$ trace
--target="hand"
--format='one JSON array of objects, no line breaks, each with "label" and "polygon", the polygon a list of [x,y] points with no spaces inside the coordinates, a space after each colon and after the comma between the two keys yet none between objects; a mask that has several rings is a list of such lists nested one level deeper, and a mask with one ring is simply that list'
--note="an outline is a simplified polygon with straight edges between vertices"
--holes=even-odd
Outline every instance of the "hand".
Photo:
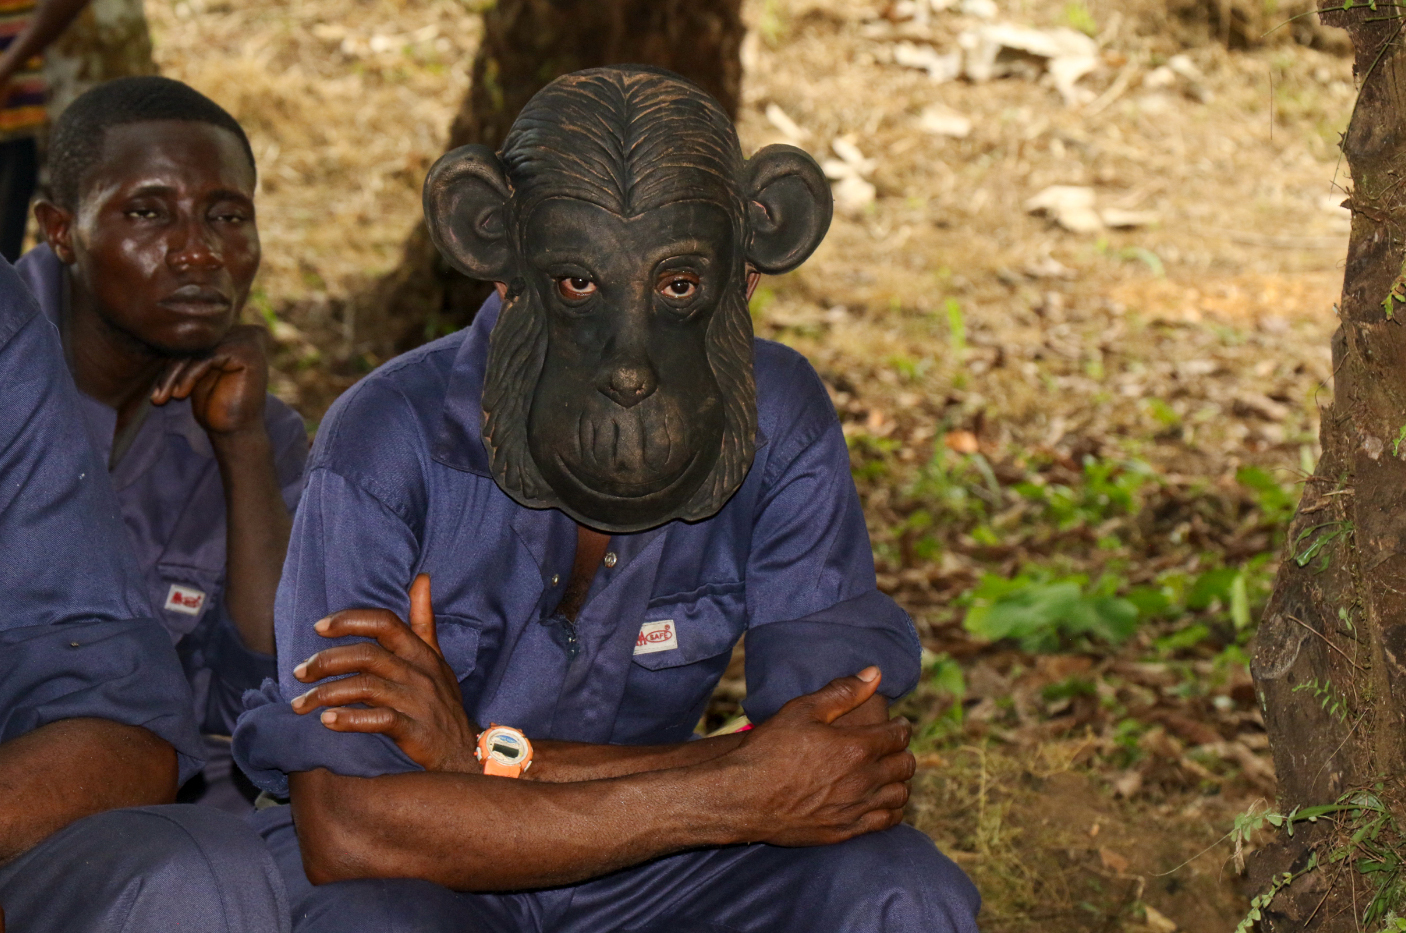
[{"label": "hand", "polygon": [[889,721],[889,703],[888,698],[876,693],[867,700],[854,709],[837,718],[832,725],[839,726],[856,726],[880,724]]},{"label": "hand", "polygon": [[[327,707],[319,718],[331,731],[387,734],[410,758],[427,770],[482,774],[482,767],[474,755],[479,729],[465,714],[458,680],[439,650],[431,601],[430,576],[420,573],[410,588],[410,621],[408,627],[390,610],[344,610],[319,621],[313,628],[326,639],[361,635],[376,641],[335,647],[316,653],[294,669],[294,676],[303,683],[351,673],[352,677],[321,684],[291,702],[293,710],[301,715],[319,707]],[[356,702],[368,705],[369,709],[347,708]]]},{"label": "hand", "polygon": [[192,411],[199,424],[211,435],[231,435],[254,428],[262,429],[268,378],[265,328],[253,325],[235,325],[208,356],[181,360],[172,363],[157,381],[151,396],[153,404],[162,405],[172,399],[191,399]]},{"label": "hand", "polygon": [[792,700],[770,719],[747,734],[740,748],[718,760],[744,764],[746,771],[740,794],[742,805],[757,816],[752,839],[785,847],[830,844],[869,832],[887,829],[901,822],[916,762],[907,749],[912,726],[901,718],[866,725],[842,726],[834,724],[841,716],[865,706],[876,693],[881,673],[873,666],[854,676],[837,679],[817,692]]}]

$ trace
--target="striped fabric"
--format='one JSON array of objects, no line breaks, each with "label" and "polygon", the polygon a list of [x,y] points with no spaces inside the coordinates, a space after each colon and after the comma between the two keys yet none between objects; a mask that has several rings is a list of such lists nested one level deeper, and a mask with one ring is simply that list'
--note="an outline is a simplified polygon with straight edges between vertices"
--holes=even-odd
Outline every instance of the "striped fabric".
[{"label": "striped fabric", "polygon": [[[8,98],[0,102],[0,141],[35,134],[45,121],[46,86],[42,72],[42,57],[34,56],[14,76],[9,86]],[[37,0],[0,0],[0,52],[7,47],[26,29],[33,15]]]}]

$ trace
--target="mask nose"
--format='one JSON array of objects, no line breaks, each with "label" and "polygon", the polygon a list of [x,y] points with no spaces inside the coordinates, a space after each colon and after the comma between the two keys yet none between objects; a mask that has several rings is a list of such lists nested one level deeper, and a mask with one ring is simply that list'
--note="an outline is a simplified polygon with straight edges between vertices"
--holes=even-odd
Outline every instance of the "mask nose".
[{"label": "mask nose", "polygon": [[598,390],[623,408],[630,409],[654,393],[658,385],[658,378],[652,366],[646,361],[627,363],[621,363],[610,367],[598,386]]}]

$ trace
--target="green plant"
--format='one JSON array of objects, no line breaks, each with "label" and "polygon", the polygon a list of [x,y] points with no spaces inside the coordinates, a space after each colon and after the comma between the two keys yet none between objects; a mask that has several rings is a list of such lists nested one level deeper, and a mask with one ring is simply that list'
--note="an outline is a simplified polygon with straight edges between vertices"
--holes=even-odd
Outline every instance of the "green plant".
[{"label": "green plant", "polygon": [[1346,700],[1335,692],[1331,679],[1326,678],[1321,684],[1316,678],[1305,683],[1297,685],[1291,691],[1296,693],[1308,690],[1320,703],[1320,707],[1331,716],[1342,722],[1346,721],[1348,712]]},{"label": "green plant", "polygon": [[1265,519],[1266,523],[1277,528],[1286,527],[1297,506],[1299,497],[1293,487],[1285,487],[1278,482],[1266,471],[1257,467],[1250,466],[1240,468],[1236,474],[1236,481],[1254,492],[1257,505]]},{"label": "green plant", "polygon": [[1352,523],[1347,521],[1332,521],[1317,524],[1304,529],[1294,539],[1294,561],[1301,567],[1305,567],[1321,552],[1321,561],[1316,569],[1319,573],[1326,569],[1331,557],[1325,550],[1328,545],[1339,538],[1349,536],[1352,531]]},{"label": "green plant", "polygon": [[1072,28],[1092,37],[1098,34],[1097,24],[1092,14],[1083,0],[1071,0],[1064,8],[1063,17],[1066,23]]},{"label": "green plant", "polygon": [[967,347],[967,339],[964,318],[960,303],[955,299],[949,298],[944,301],[944,308],[946,315],[949,332],[949,345],[955,359],[960,361],[964,354]]},{"label": "green plant", "polygon": [[760,285],[754,292],[749,303],[750,313],[754,320],[760,320],[764,315],[767,308],[775,302],[776,296],[775,290],[765,285]]},{"label": "green plant", "polygon": [[1385,924],[1380,933],[1406,931],[1398,912],[1406,899],[1406,886],[1400,849],[1400,834],[1394,817],[1380,797],[1381,784],[1372,791],[1360,790],[1344,793],[1335,803],[1294,809],[1287,814],[1254,807],[1237,817],[1228,838],[1234,842],[1234,860],[1238,871],[1244,871],[1244,847],[1266,825],[1292,836],[1297,824],[1331,818],[1337,825],[1337,832],[1311,851],[1303,868],[1296,872],[1285,872],[1274,877],[1269,888],[1252,899],[1250,911],[1237,927],[1237,933],[1248,933],[1278,893],[1298,878],[1322,866],[1340,864],[1357,872],[1368,883],[1370,894],[1360,922],[1367,925]]},{"label": "green plant", "polygon": [[1086,457],[1083,464],[1082,483],[1072,486],[1027,482],[1016,485],[1015,490],[1027,500],[1044,505],[1046,516],[1063,531],[1084,525],[1097,525],[1111,517],[1136,512],[1141,506],[1144,489],[1158,482],[1151,468],[1141,461],[1120,462]]},{"label": "green plant", "polygon": [[1151,397],[1144,400],[1144,405],[1155,420],[1165,429],[1169,429],[1179,426],[1182,420],[1180,415],[1166,402],[1159,398]]},{"label": "green plant", "polygon": [[990,496],[990,486],[996,482],[994,476],[988,477],[991,468],[980,455],[959,455],[942,445],[938,445],[929,461],[922,467],[908,491],[909,496],[927,505],[934,515],[940,515],[960,522],[970,519],[983,517],[987,511],[987,500]]},{"label": "green plant", "polygon": [[1009,639],[1017,642],[1024,651],[1050,653],[1070,641],[1086,638],[1117,644],[1131,636],[1137,625],[1139,611],[1133,603],[1089,586],[1087,577],[1080,575],[1051,579],[1023,574],[1011,579],[985,573],[978,585],[967,595],[970,603],[963,625],[973,636],[992,642]]},{"label": "green plant", "polygon": [[890,458],[900,445],[898,441],[861,432],[853,434],[846,435],[846,443],[851,453],[851,471],[856,480],[877,480],[888,472]]},{"label": "green plant", "polygon": [[1248,585],[1245,571],[1240,568],[1218,568],[1202,574],[1196,579],[1186,597],[1186,605],[1188,609],[1200,611],[1211,608],[1218,603],[1227,607],[1234,627],[1238,632],[1247,629],[1252,623]]}]

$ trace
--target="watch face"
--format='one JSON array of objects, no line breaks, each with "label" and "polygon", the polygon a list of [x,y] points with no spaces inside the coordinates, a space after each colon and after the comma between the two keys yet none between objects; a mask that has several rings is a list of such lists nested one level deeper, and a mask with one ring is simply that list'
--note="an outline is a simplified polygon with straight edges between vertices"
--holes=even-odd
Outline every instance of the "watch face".
[{"label": "watch face", "polygon": [[527,753],[523,741],[516,735],[510,732],[494,730],[488,737],[487,746],[489,754],[494,760],[500,764],[509,766],[518,764]]}]

